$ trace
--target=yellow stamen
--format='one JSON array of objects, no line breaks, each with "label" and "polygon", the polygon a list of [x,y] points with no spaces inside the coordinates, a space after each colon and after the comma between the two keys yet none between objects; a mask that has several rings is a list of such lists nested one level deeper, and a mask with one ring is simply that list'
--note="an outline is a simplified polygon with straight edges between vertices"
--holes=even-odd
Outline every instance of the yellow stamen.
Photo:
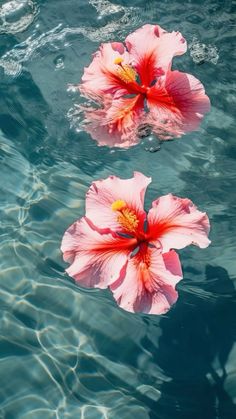
[{"label": "yellow stamen", "polygon": [[135,213],[131,210],[127,208],[125,209],[123,209],[118,216],[117,220],[126,231],[131,232],[135,232],[137,229],[139,222]]},{"label": "yellow stamen", "polygon": [[125,64],[122,64],[124,60],[122,57],[118,57],[114,59],[114,64],[118,65],[117,66],[117,73],[119,77],[122,81],[126,83],[135,82],[136,80],[137,74],[135,70],[129,65]]},{"label": "yellow stamen", "polygon": [[135,232],[137,229],[139,222],[139,221],[134,211],[128,208],[126,202],[122,200],[118,200],[113,202],[111,207],[113,211],[118,211],[119,215],[118,213],[117,221],[126,231],[131,232]]},{"label": "yellow stamen", "polygon": [[136,80],[137,74],[135,70],[130,66],[128,65],[120,65],[117,69],[117,73],[119,78],[124,82],[126,83],[135,82]]},{"label": "yellow stamen", "polygon": [[125,201],[121,200],[117,200],[113,202],[111,207],[113,211],[119,211],[125,208],[126,206],[127,208],[127,205]]},{"label": "yellow stamen", "polygon": [[116,59],[115,57],[114,64],[120,65],[118,64],[120,64],[125,60],[121,57],[117,57]]}]

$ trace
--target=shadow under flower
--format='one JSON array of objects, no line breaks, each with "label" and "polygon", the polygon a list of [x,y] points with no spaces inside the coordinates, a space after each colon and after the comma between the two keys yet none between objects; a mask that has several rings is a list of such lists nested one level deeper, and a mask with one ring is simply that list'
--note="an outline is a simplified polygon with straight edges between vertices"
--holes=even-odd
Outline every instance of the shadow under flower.
[{"label": "shadow under flower", "polygon": [[150,414],[150,418],[156,418],[156,411],[160,419],[187,419],[191,418],[196,419],[232,419],[236,417],[236,406],[225,389],[225,383],[227,376],[226,364],[231,350],[236,340],[236,322],[235,318],[236,298],[236,292],[225,268],[206,265],[206,289],[213,294],[213,299],[204,299],[194,294],[188,295],[188,304],[178,304],[167,316],[162,318],[160,322],[162,333],[158,347],[152,350],[156,362],[171,379],[171,381],[165,382],[160,387],[161,396],[152,408],[153,413]]}]

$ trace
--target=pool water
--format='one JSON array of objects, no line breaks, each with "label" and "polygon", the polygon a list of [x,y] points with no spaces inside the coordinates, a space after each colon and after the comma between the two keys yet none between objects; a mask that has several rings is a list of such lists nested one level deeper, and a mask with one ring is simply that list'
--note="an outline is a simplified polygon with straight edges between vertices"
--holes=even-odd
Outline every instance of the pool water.
[{"label": "pool water", "polygon": [[[78,419],[236,419],[236,259],[235,255],[236,217],[236,152],[234,111],[235,101],[233,86],[235,9],[231,0],[146,1],[142,0],[16,0],[9,2],[0,0],[0,149],[1,171],[0,194],[0,252],[1,256],[0,331],[0,419]],[[171,192],[179,196],[190,198],[203,211],[207,211],[211,221],[211,246],[205,250],[190,246],[180,251],[185,279],[178,284],[179,300],[166,315],[154,316],[128,313],[117,308],[109,291],[87,290],[78,287],[64,272],[65,266],[59,249],[63,232],[74,220],[84,215],[84,196],[92,180],[105,178],[111,174],[130,178],[136,169],[153,179],[147,194],[146,208],[156,197]],[[174,68],[190,73],[202,81],[211,100],[212,108],[197,131],[157,147],[150,137],[129,150],[102,148],[80,129],[73,112],[74,107],[80,100],[79,93],[68,91],[68,84],[79,83],[83,70],[102,41],[122,40],[132,31],[145,23],[157,23],[169,31],[179,30],[188,41],[189,49],[185,55],[174,59]]]}]

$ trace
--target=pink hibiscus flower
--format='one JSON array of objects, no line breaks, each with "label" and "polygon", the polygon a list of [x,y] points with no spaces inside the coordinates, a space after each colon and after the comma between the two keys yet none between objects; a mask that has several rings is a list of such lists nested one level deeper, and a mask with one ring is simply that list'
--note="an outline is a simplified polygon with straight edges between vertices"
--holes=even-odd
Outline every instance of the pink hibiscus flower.
[{"label": "pink hibiscus flower", "polygon": [[189,199],[184,199],[168,194],[152,202],[152,207],[147,214],[144,209],[144,197],[146,189],[151,179],[136,171],[133,178],[124,180],[112,175],[106,179],[93,182],[86,196],[86,212],[85,216],[70,226],[64,235],[61,248],[65,261],[70,263],[67,273],[83,286],[87,287],[110,288],[119,306],[128,311],[155,314],[165,313],[177,299],[178,295],[175,286],[182,278],[182,271],[178,255],[172,248],[179,249],[191,244],[204,248],[208,246],[210,242],[207,236],[209,231],[209,221],[207,215],[197,209]]},{"label": "pink hibiscus flower", "polygon": [[186,41],[179,32],[168,33],[159,26],[147,24],[129,35],[125,41],[125,47],[122,43],[116,42],[102,44],[96,53],[89,67],[85,68],[82,83],[78,88],[85,97],[93,100],[99,106],[98,110],[93,107],[83,108],[85,117],[84,127],[99,144],[120,147],[129,147],[139,142],[138,128],[140,124],[145,124],[162,139],[178,137],[187,132],[197,129],[203,116],[210,108],[210,102],[208,97],[205,93],[203,85],[194,76],[177,71],[171,71],[172,60],[174,56],[185,54],[187,47]]}]

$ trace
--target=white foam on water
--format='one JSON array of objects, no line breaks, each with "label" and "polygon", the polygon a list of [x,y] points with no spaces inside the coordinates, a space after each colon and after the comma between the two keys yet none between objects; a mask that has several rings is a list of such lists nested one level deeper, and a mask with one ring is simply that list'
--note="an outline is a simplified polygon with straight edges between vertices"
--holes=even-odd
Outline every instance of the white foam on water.
[{"label": "white foam on water", "polygon": [[217,47],[211,44],[208,44],[202,43],[195,37],[193,37],[192,41],[189,45],[190,56],[192,57],[193,61],[197,64],[202,64],[205,62],[209,62],[215,65],[217,64],[219,57],[219,53]]},{"label": "white foam on water", "polygon": [[36,3],[31,0],[13,0],[5,3],[0,7],[0,34],[15,34],[23,31],[27,29],[31,25],[38,13],[38,7]]}]

